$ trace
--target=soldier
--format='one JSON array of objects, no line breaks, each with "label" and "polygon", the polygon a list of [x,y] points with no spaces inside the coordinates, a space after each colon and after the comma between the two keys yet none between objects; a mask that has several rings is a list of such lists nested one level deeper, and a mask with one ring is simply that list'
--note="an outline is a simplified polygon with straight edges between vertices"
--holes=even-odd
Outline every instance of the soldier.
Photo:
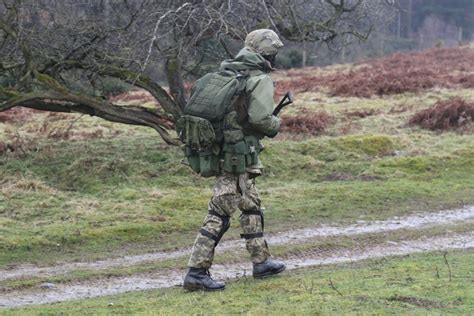
[{"label": "soldier", "polygon": [[[264,221],[260,198],[255,186],[255,177],[261,175],[263,166],[258,158],[258,154],[263,147],[259,141],[266,136],[273,137],[278,133],[280,125],[280,119],[272,114],[274,106],[273,98],[274,88],[273,82],[269,75],[273,68],[276,54],[283,45],[278,36],[274,31],[267,29],[258,29],[248,34],[245,40],[245,46],[234,59],[224,61],[219,69],[246,75],[245,91],[246,101],[244,117],[244,121],[238,119],[243,113],[232,112],[226,116],[224,126],[233,126],[237,131],[241,131],[247,147],[243,152],[254,154],[253,164],[245,166],[244,173],[222,172],[218,175],[211,200],[208,206],[208,213],[194,243],[192,254],[188,262],[189,269],[184,281],[184,288],[188,290],[221,290],[225,287],[224,283],[212,279],[209,272],[213,260],[215,247],[229,227],[231,217],[238,209],[240,213],[240,224],[243,232],[240,236],[246,240],[246,247],[249,252],[253,265],[253,277],[260,278],[279,273],[286,269],[284,263],[272,259],[263,233],[264,227]],[[235,146],[236,142],[229,140],[224,129],[224,153],[227,145]],[[234,147],[233,152],[238,152]]]}]

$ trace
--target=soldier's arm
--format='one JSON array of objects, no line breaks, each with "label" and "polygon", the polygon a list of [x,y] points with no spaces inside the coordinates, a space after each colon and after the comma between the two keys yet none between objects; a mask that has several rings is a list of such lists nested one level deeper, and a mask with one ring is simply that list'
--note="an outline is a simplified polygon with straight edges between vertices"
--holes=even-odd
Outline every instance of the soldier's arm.
[{"label": "soldier's arm", "polygon": [[280,118],[272,115],[274,107],[273,95],[274,91],[273,82],[269,76],[265,74],[266,75],[257,76],[250,79],[247,87],[249,91],[248,108],[248,120],[252,128],[265,135],[271,137],[275,136],[278,132],[280,127]]}]

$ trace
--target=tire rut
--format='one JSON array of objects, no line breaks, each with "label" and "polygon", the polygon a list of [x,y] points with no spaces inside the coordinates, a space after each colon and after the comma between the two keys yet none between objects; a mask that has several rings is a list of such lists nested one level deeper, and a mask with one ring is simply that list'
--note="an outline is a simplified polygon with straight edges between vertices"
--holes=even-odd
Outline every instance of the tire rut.
[{"label": "tire rut", "polygon": [[[386,220],[366,222],[360,221],[353,225],[345,226],[330,226],[324,225],[317,227],[311,227],[284,232],[280,232],[266,235],[266,238],[270,245],[277,245],[297,243],[303,243],[309,239],[317,237],[348,236],[375,233],[381,233],[404,229],[416,229],[439,225],[445,225],[474,220],[474,206],[467,206],[459,209],[430,213],[416,214],[400,217],[394,217]],[[192,248],[184,248],[179,250],[166,252],[159,252],[140,255],[126,256],[95,261],[93,262],[82,262],[60,263],[56,265],[47,267],[39,267],[32,265],[22,265],[9,269],[0,269],[0,281],[17,278],[34,277],[46,277],[66,274],[74,270],[101,270],[115,267],[130,266],[150,262],[157,262],[169,259],[174,259],[189,255]],[[243,248],[245,243],[241,240],[229,240],[221,243],[218,247],[218,251]]]},{"label": "tire rut", "polygon": [[[91,281],[66,284],[59,284],[54,289],[46,290],[30,290],[8,292],[0,297],[0,307],[15,307],[44,304],[118,294],[133,291],[167,288],[181,285],[185,270],[167,270],[154,273],[143,274],[125,277],[118,277]],[[381,244],[361,249],[354,250],[350,249],[340,250],[329,255],[311,254],[304,257],[294,256],[286,258],[285,262],[289,270],[307,267],[351,262],[393,256],[397,256],[430,251],[441,251],[461,249],[474,249],[474,231],[464,234],[454,234],[450,236],[431,238],[426,238]],[[231,280],[240,278],[251,274],[251,264],[247,263],[236,263],[238,264],[214,265],[212,269],[214,276],[221,279]]]}]

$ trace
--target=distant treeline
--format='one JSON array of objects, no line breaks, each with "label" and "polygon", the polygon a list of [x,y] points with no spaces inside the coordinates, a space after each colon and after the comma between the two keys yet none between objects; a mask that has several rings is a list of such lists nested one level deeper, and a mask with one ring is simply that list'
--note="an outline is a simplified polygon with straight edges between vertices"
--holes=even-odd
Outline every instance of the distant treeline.
[{"label": "distant treeline", "polygon": [[[317,43],[306,43],[307,58],[306,65],[325,65],[335,63],[351,62],[363,59],[385,55],[397,51],[418,50],[433,47],[450,47],[474,41],[474,0],[399,0],[399,11],[383,25],[379,25],[368,40],[364,42],[351,44],[346,47],[341,47],[335,51]],[[284,68],[301,67],[303,63],[303,56],[304,46],[299,43],[286,48],[279,57],[279,67]]]}]

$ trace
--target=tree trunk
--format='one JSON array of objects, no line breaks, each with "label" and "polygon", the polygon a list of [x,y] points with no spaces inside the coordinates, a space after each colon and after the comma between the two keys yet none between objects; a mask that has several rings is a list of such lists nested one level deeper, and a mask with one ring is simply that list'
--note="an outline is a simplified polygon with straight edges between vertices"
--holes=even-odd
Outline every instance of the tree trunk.
[{"label": "tree trunk", "polygon": [[306,41],[303,41],[303,45],[302,58],[302,67],[305,68],[307,64],[307,46]]},{"label": "tree trunk", "polygon": [[178,105],[183,110],[186,103],[186,98],[183,78],[182,77],[182,71],[180,59],[176,54],[172,56],[168,57],[165,64],[168,84],[169,84],[170,93],[174,100]]},{"label": "tree trunk", "polygon": [[397,39],[400,40],[401,36],[401,10],[399,10],[398,13],[398,17],[397,34]]},{"label": "tree trunk", "polygon": [[413,1],[411,0],[409,0],[408,3],[407,21],[407,38],[411,39],[412,37],[412,23],[413,5]]}]

